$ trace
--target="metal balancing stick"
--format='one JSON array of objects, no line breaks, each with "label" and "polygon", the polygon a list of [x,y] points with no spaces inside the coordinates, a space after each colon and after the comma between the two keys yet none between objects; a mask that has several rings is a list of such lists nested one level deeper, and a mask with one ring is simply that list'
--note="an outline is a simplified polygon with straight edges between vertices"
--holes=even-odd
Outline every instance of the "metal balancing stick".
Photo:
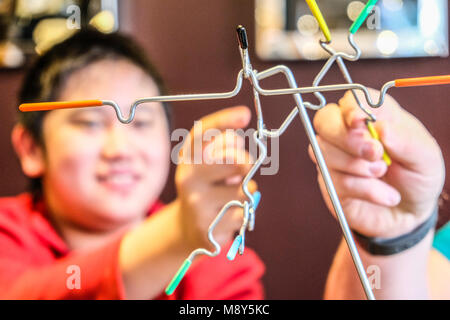
[{"label": "metal balancing stick", "polygon": [[[387,90],[393,87],[400,87],[445,84],[450,84],[450,75],[417,78],[399,79],[385,83],[382,88],[377,101],[373,101],[367,88],[363,85],[351,82],[351,78],[347,77],[348,84],[341,84],[320,86],[319,83],[334,61],[338,61],[339,65],[343,66],[342,58],[353,61],[359,58],[359,49],[349,36],[349,40],[356,53],[355,57],[342,53],[336,53],[328,46],[324,46],[331,56],[311,87],[298,87],[295,79],[290,69],[282,64],[260,72],[252,68],[249,57],[247,35],[244,27],[238,25],[237,32],[240,52],[242,60],[242,69],[238,72],[235,88],[228,92],[216,93],[172,95],[141,98],[132,103],[129,116],[125,118],[116,102],[109,100],[97,100],[27,103],[20,105],[19,109],[23,112],[50,110],[68,108],[98,107],[109,106],[114,108],[118,119],[122,123],[127,124],[133,121],[136,109],[140,104],[150,102],[164,102],[227,99],[234,97],[239,93],[244,79],[248,80],[252,86],[257,117],[257,130],[252,137],[259,148],[260,152],[257,160],[244,179],[242,185],[243,192],[248,198],[244,201],[233,200],[225,204],[208,228],[208,238],[214,247],[214,252],[201,247],[194,250],[183,263],[165,290],[168,295],[172,294],[190,267],[196,256],[205,255],[212,257],[216,256],[221,252],[221,247],[214,238],[213,232],[215,228],[229,209],[235,207],[240,208],[245,212],[242,225],[227,254],[228,260],[234,260],[237,254],[244,254],[246,230],[253,231],[255,223],[255,213],[262,196],[258,191],[252,194],[248,191],[248,183],[254,176],[266,158],[267,154],[266,139],[280,137],[298,115],[299,116],[313,150],[328,193],[353,260],[366,295],[368,299],[375,299],[349,227],[320,148],[317,142],[315,133],[305,108],[317,110],[325,106],[326,101],[321,93],[329,91],[354,90],[362,91],[369,107],[376,108],[382,106]],[[282,123],[279,128],[269,130],[265,127],[259,95],[269,96],[278,95],[293,95],[295,106]],[[264,89],[260,87],[259,81],[279,73],[284,74],[289,87],[284,89]],[[321,103],[317,105],[302,101],[301,93],[314,93]],[[316,2],[307,0],[308,4]],[[362,110],[369,114],[360,104]]]}]

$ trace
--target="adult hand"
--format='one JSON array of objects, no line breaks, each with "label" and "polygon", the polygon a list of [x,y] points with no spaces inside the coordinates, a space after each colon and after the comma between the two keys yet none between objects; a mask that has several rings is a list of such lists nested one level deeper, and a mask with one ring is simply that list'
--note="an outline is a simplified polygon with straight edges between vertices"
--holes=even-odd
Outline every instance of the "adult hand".
[{"label": "adult hand", "polygon": [[[317,112],[314,118],[314,124],[318,140],[345,213],[351,228],[367,236],[389,238],[408,233],[428,218],[436,205],[443,187],[445,172],[443,158],[438,144],[419,120],[405,110],[391,97],[387,95],[383,106],[377,109],[370,109],[363,95],[358,93],[359,100],[376,115],[377,119],[374,125],[381,139],[381,143],[371,137],[364,123],[366,116],[359,108],[351,92],[349,91],[339,100],[339,104],[329,104]],[[334,212],[322,178],[319,172],[318,178],[322,194],[330,211]],[[382,159],[383,147],[392,159],[392,163],[388,168]],[[376,102],[379,95],[378,91],[370,90],[371,95]],[[309,153],[312,160],[316,161],[310,146]]]}]

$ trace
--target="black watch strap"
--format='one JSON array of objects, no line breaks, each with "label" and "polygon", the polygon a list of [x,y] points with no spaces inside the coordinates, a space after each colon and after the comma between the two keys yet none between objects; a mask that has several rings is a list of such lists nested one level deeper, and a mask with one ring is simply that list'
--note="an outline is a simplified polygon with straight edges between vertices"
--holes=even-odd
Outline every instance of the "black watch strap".
[{"label": "black watch strap", "polygon": [[436,225],[438,216],[438,206],[436,206],[430,217],[420,225],[410,232],[404,235],[398,236],[400,237],[385,239],[387,238],[369,237],[365,236],[353,230],[354,237],[357,243],[366,251],[373,255],[392,255],[408,249],[412,247],[422,240],[428,233],[430,229],[434,229]]}]

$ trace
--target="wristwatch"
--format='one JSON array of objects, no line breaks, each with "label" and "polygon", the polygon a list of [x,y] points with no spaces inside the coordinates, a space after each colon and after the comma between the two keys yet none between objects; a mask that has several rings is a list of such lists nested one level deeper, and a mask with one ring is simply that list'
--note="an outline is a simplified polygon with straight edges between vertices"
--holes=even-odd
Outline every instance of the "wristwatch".
[{"label": "wristwatch", "polygon": [[437,205],[429,218],[409,233],[393,238],[368,237],[352,230],[356,242],[366,251],[373,255],[381,255],[385,256],[399,253],[412,247],[421,241],[428,233],[430,229],[434,229],[436,225],[438,216],[438,207]]}]

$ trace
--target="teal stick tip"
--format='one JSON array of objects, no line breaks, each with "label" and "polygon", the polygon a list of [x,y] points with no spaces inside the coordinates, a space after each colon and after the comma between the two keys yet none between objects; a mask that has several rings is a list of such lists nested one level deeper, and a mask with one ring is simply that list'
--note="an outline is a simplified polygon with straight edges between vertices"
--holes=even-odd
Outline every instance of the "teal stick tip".
[{"label": "teal stick tip", "polygon": [[238,235],[234,240],[227,254],[227,259],[231,261],[235,259],[237,253],[242,241],[242,236],[240,235]]},{"label": "teal stick tip", "polygon": [[188,259],[186,259],[181,266],[167,287],[165,291],[166,295],[171,295],[175,290],[176,289],[183,278],[185,274],[189,268],[192,262]]},{"label": "teal stick tip", "polygon": [[239,247],[239,254],[242,255],[243,255],[245,247],[245,234],[243,234],[240,246]]},{"label": "teal stick tip", "polygon": [[359,29],[378,1],[379,0],[369,0],[362,11],[361,12],[357,19],[354,21],[349,30],[350,33],[355,34]]},{"label": "teal stick tip", "polygon": [[261,198],[261,193],[258,191],[257,191],[253,193],[254,207],[255,211],[256,210],[260,202]]}]

